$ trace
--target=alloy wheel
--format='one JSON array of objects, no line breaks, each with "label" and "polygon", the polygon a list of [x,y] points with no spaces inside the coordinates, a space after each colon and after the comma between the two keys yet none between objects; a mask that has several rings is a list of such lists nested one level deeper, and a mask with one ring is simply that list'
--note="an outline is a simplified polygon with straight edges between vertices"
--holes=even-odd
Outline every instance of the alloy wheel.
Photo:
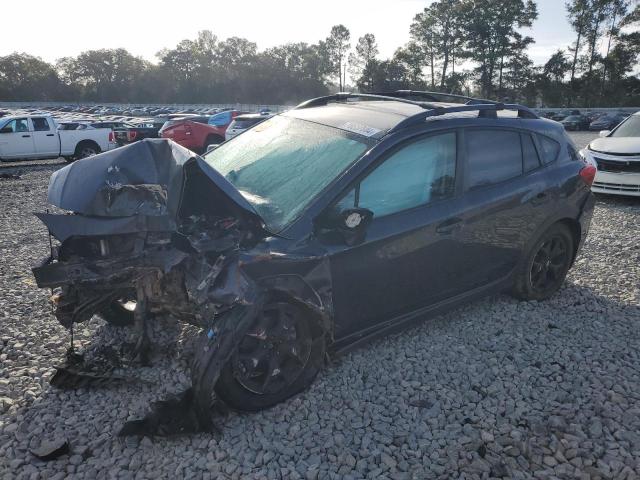
[{"label": "alloy wheel", "polygon": [[276,393],[294,383],[304,370],[310,357],[312,344],[311,333],[306,321],[296,321],[301,312],[294,306],[284,301],[266,305],[261,315],[257,316],[248,332],[242,340],[232,358],[232,364],[235,378],[244,388],[256,394],[267,395]]},{"label": "alloy wheel", "polygon": [[538,292],[545,292],[557,285],[563,279],[569,263],[569,249],[564,238],[559,235],[554,235],[543,242],[533,259],[530,271],[530,282],[533,289]]}]

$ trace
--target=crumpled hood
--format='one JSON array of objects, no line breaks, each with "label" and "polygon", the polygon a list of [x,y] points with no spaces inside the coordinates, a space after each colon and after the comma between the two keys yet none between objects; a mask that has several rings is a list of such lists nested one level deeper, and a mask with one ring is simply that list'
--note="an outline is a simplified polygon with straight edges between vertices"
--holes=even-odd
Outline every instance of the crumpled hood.
[{"label": "crumpled hood", "polygon": [[635,154],[640,155],[640,137],[606,137],[597,139],[591,142],[589,148],[593,151],[604,153],[631,155]]},{"label": "crumpled hood", "polygon": [[176,220],[181,199],[185,178],[185,166],[194,164],[212,181],[212,188],[217,188],[241,209],[263,223],[251,205],[232,184],[196,154],[170,140],[164,139],[146,139],[141,141],[91,157],[79,160],[55,172],[51,178],[48,190],[48,200],[51,204],[83,215],[97,217],[124,217],[137,215],[152,216],[167,216]]}]

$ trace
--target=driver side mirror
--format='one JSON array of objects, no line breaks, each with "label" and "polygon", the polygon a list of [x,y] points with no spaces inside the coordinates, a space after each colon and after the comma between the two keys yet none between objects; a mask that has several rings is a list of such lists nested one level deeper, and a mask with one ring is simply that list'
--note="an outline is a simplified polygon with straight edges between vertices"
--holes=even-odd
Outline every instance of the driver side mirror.
[{"label": "driver side mirror", "polygon": [[316,223],[317,229],[317,233],[322,237],[329,239],[337,237],[350,247],[361,243],[365,240],[367,227],[371,222],[374,215],[372,211],[364,208],[349,208],[338,213],[329,213],[318,218]]},{"label": "driver side mirror", "polygon": [[8,126],[6,127],[2,127],[4,128],[0,129],[0,134],[9,133],[13,133],[13,131],[12,127]]},{"label": "driver side mirror", "polygon": [[602,137],[606,137],[612,132],[609,130],[603,130],[599,132],[599,136]]}]

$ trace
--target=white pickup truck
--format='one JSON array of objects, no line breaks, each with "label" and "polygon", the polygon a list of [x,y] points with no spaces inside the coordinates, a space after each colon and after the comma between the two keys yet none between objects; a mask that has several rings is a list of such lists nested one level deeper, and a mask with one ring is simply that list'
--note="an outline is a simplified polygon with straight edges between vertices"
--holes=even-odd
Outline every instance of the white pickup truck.
[{"label": "white pickup truck", "polygon": [[116,147],[110,128],[87,128],[80,130],[59,130],[56,122],[51,116],[43,115],[26,115],[22,116],[9,116],[0,118],[0,160],[51,158],[63,157],[68,161],[93,155]]}]

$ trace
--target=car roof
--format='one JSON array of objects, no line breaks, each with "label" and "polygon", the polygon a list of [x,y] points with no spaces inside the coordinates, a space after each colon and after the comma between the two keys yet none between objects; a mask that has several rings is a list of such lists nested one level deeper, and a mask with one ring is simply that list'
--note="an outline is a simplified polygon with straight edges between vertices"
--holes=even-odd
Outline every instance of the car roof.
[{"label": "car roof", "polygon": [[[296,118],[329,126],[376,139],[380,139],[406,119],[429,110],[422,105],[390,100],[351,100],[330,102],[325,105],[294,109],[281,114],[288,117]],[[515,124],[514,121],[526,121],[526,128],[546,134],[564,129],[558,122],[542,118],[519,118],[516,110],[498,110],[495,118],[478,118],[479,110],[472,110],[460,112],[445,112],[435,116],[427,117],[422,125],[435,124],[440,124],[444,121],[459,120],[454,124],[468,126],[472,121],[476,124],[500,126],[505,127],[514,126],[525,127],[522,123]],[[437,102],[430,101],[428,106],[433,109],[465,106],[459,103]]]},{"label": "car roof", "polygon": [[[283,115],[346,130],[352,130],[359,127],[374,129],[379,132],[368,136],[379,138],[402,121],[412,116],[425,111],[421,106],[412,104],[389,100],[367,100],[329,103],[325,105],[311,108],[294,109],[284,113]],[[431,102],[435,105],[444,107],[458,105],[449,103]]]}]

